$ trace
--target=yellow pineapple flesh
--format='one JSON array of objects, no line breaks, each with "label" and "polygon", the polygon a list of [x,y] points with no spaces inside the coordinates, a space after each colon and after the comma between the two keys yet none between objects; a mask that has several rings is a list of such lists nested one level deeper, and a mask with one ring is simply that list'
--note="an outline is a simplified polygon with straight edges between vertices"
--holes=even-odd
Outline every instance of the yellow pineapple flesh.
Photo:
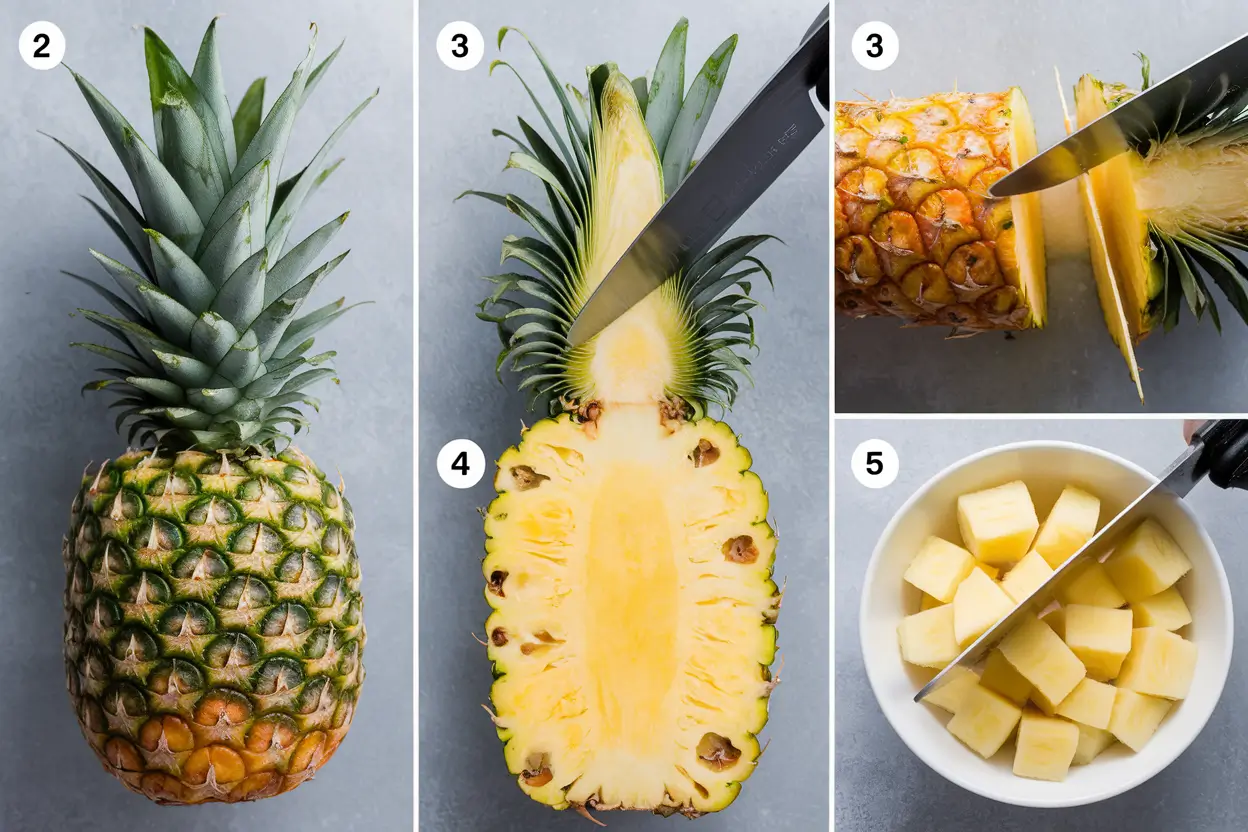
[{"label": "yellow pineapple flesh", "polygon": [[1080,734],[1076,725],[1064,720],[1033,713],[1024,713],[1020,721],[1013,770],[1015,776],[1059,782],[1065,779],[1076,752]]}]

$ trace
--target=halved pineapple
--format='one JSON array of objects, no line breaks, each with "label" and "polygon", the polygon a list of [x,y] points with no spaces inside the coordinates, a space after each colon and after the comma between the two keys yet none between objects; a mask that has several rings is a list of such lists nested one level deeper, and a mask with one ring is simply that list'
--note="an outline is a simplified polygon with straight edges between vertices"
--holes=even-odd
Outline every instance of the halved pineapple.
[{"label": "halved pineapple", "polygon": [[1104,565],[1094,560],[1071,567],[1075,572],[1061,584],[1055,593],[1059,601],[1067,605],[1080,605],[1113,608],[1119,608],[1127,603],[1126,599],[1111,580]]},{"label": "halved pineapple", "polygon": [[1002,640],[1000,648],[1005,657],[1034,687],[1036,692],[1051,705],[1059,703],[1069,695],[1086,674],[1084,666],[1062,639],[1058,637],[1046,623],[1030,614]]},{"label": "halved pineapple", "polygon": [[959,646],[964,648],[1012,610],[1014,605],[1010,597],[999,585],[980,570],[973,570],[958,586],[951,605],[953,609],[955,637]]},{"label": "halved pineapple", "polygon": [[997,692],[1021,707],[1026,703],[1033,690],[1033,685],[1011,665],[999,649],[993,649],[985,661],[980,683],[985,687]]},{"label": "halved pineapple", "polygon": [[1107,731],[1111,718],[1116,692],[1112,685],[1085,677],[1076,687],[1056,708],[1057,715],[1089,727]]},{"label": "halved pineapple", "polygon": [[905,617],[899,624],[898,637],[903,660],[911,664],[924,667],[942,668],[959,655],[960,649],[954,634],[954,609],[951,603]]},{"label": "halved pineapple", "polygon": [[1167,699],[1182,699],[1187,696],[1195,671],[1198,649],[1195,644],[1170,631],[1160,628],[1141,628],[1134,630],[1131,636],[1130,652],[1117,679],[1117,687]]},{"label": "halved pineapple", "polygon": [[1150,518],[1141,523],[1115,550],[1105,563],[1106,573],[1128,602],[1137,602],[1158,594],[1172,586],[1192,568],[1190,560],[1166,530],[1156,521]]},{"label": "halved pineapple", "polygon": [[985,759],[992,757],[1005,743],[1014,731],[1022,715],[1022,709],[999,694],[980,685],[968,688],[963,696],[956,713],[946,726],[948,731]]},{"label": "halved pineapple", "polygon": [[1107,681],[1116,677],[1127,655],[1132,649],[1132,614],[1130,610],[1072,604],[1065,607],[1065,642],[1084,665],[1089,677],[1101,681]]},{"label": "halved pineapple", "polygon": [[1054,574],[1054,570],[1039,552],[1034,549],[1016,563],[1001,581],[1001,587],[1017,605],[1021,603]]},{"label": "halved pineapple", "polygon": [[1067,485],[1041,526],[1032,548],[1040,554],[1051,567],[1056,568],[1086,543],[1096,531],[1100,510],[1100,502],[1098,498],[1073,485]]},{"label": "halved pineapple", "polygon": [[1182,596],[1176,587],[1172,586],[1162,592],[1131,604],[1135,627],[1158,627],[1172,631],[1178,630],[1192,622],[1192,616]]},{"label": "halved pineapple", "polygon": [[973,687],[979,684],[981,678],[972,670],[961,666],[957,666],[950,669],[947,677],[944,683],[925,697],[923,701],[947,711],[952,714],[956,714],[967,692]]},{"label": "halved pineapple", "polygon": [[970,573],[975,565],[975,557],[964,548],[936,536],[930,536],[925,540],[904,574],[904,580],[943,603],[950,602],[958,586]]},{"label": "halved pineapple", "polygon": [[960,496],[957,502],[958,521],[964,544],[979,560],[992,565],[1010,565],[1020,560],[1027,552],[1040,526],[1029,491],[1023,481],[1014,481],[1003,485]]},{"label": "halved pineapple", "polygon": [[1059,782],[1065,779],[1076,752],[1079,740],[1079,730],[1075,724],[1063,720],[1025,711],[1019,725],[1016,752],[1013,765],[1013,772],[1016,776]]},{"label": "halved pineapple", "polygon": [[1138,693],[1124,688],[1117,688],[1114,706],[1109,727],[1110,733],[1125,745],[1137,752],[1141,750],[1151,738],[1172,706],[1172,701]]}]

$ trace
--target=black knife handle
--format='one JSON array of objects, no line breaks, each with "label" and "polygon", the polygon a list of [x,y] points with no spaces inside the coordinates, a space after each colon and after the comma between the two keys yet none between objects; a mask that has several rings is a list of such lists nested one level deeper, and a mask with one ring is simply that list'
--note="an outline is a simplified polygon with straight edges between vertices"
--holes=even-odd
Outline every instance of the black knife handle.
[{"label": "black knife handle", "polygon": [[[828,48],[823,51],[823,56],[817,65],[811,67],[810,77],[808,79],[809,85],[815,89],[817,98],[825,110],[830,110],[830,36],[825,34],[824,37],[828,38]],[[829,26],[830,16],[830,5],[824,8],[802,37],[801,43],[805,44],[822,27]]]},{"label": "black knife handle", "polygon": [[1201,453],[1200,466],[1208,471],[1209,480],[1220,488],[1236,488],[1248,490],[1248,420],[1214,420],[1205,423],[1194,435],[1192,440],[1202,442],[1205,448]]}]

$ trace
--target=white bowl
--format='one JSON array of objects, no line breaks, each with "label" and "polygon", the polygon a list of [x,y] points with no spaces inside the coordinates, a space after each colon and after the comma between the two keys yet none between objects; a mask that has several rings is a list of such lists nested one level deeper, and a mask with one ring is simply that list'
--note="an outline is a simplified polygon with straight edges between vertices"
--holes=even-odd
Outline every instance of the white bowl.
[{"label": "white bowl", "polygon": [[932,769],[963,788],[1000,802],[1029,807],[1077,806],[1107,799],[1140,785],[1170,764],[1193,742],[1210,717],[1222,693],[1231,660],[1233,632],[1232,603],[1226,575],[1214,545],[1187,504],[1175,498],[1156,515],[1191,560],[1194,569],[1178,584],[1195,620],[1182,633],[1199,646],[1198,660],[1189,697],[1174,706],[1150,742],[1137,754],[1117,743],[1087,766],[1072,766],[1065,782],[1056,783],[1019,778],[1012,774],[1013,742],[989,761],[981,758],[946,731],[947,712],[911,699],[932,673],[902,663],[897,637],[898,621],[917,610],[919,591],[903,582],[903,572],[922,541],[931,533],[957,542],[956,496],[1022,478],[1028,486],[1040,516],[1044,518],[1065,485],[1072,482],[1101,498],[1101,523],[1107,522],[1158,478],[1132,463],[1098,449],[1065,442],[1039,441],[995,447],[960,461],[936,475],[907,500],[886,527],[874,551],[865,576],[860,618],[861,645],[869,683],[887,719],[908,747]]}]

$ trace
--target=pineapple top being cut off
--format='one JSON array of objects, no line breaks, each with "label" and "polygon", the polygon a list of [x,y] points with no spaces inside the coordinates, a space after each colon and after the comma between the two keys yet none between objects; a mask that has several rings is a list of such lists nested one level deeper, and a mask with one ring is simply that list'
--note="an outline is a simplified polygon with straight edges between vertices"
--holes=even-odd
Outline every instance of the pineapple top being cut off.
[{"label": "pineapple top being cut off", "polygon": [[727,807],[757,765],[772,680],[779,592],[771,576],[775,550],[766,492],[731,427],[706,415],[709,406],[731,406],[753,347],[751,283],[771,274],[753,253],[766,236],[737,237],[697,255],[692,264],[581,347],[568,346],[570,324],[603,277],[689,171],[738,41],[726,39],[688,85],[685,78],[686,20],[670,34],[651,76],[630,78],[609,62],[589,67],[584,91],[562,85],[533,46],[558,107],[551,114],[534,99],[540,123],[518,118],[519,133],[495,131],[515,145],[506,167],[533,175],[546,199],[540,207],[518,195],[469,191],[504,207],[531,226],[532,234],[504,238],[503,259],[515,268],[488,278],[496,286],[478,316],[497,324],[503,346],[497,365],[515,370],[532,402],[553,414],[523,431],[522,441],[499,457],[495,499],[485,513],[487,649],[496,677],[490,696],[506,765],[525,794],[557,809],[628,809],[695,816]]}]

